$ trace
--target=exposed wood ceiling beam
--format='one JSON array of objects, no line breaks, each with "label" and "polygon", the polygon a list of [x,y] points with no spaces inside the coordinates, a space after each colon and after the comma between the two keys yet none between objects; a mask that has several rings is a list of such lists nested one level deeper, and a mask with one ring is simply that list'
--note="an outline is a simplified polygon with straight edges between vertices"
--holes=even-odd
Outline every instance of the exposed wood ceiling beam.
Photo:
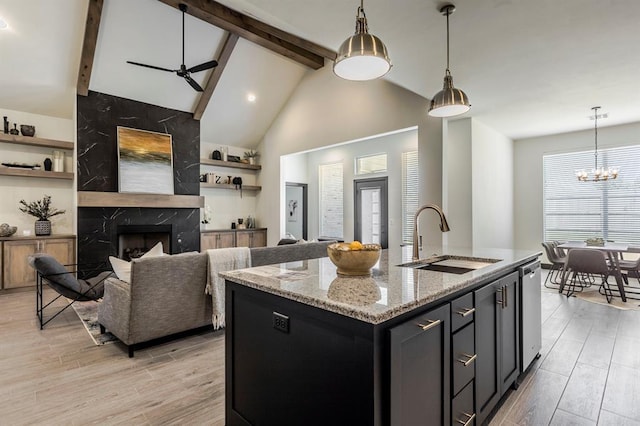
[{"label": "exposed wood ceiling beam", "polygon": [[95,52],[103,4],[103,0],[89,0],[89,4],[87,14],[84,37],[77,83],[77,94],[87,97]]},{"label": "exposed wood ceiling beam", "polygon": [[187,13],[226,31],[233,33],[250,41],[300,63],[313,69],[318,69],[324,67],[324,57],[334,61],[336,52],[286,32],[229,8],[212,0],[158,0],[177,9],[181,2],[188,6]]},{"label": "exposed wood ceiling beam", "polygon": [[233,51],[239,38],[238,34],[229,33],[225,41],[220,54],[217,60],[218,64],[212,71],[193,114],[195,120],[200,120],[207,106],[218,83]]}]

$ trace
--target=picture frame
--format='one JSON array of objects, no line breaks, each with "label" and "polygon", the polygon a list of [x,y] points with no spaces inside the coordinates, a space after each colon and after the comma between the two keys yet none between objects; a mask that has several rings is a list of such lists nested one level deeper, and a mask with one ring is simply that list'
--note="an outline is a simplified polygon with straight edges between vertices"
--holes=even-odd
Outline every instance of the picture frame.
[{"label": "picture frame", "polygon": [[299,209],[299,200],[291,199],[287,201],[287,221],[290,222],[296,222],[298,221]]},{"label": "picture frame", "polygon": [[172,135],[169,134],[118,126],[117,131],[118,153],[118,176],[119,192],[126,193],[174,194],[173,162],[172,145]]}]

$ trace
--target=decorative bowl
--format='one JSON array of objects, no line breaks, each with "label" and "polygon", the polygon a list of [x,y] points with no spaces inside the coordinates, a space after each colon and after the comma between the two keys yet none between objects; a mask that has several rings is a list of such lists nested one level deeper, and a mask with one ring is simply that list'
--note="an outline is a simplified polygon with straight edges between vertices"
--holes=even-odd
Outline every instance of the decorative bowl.
[{"label": "decorative bowl", "polygon": [[364,276],[348,277],[339,276],[333,280],[328,289],[327,297],[332,300],[356,306],[363,306],[375,303],[381,298],[381,293],[380,288],[373,278]]},{"label": "decorative bowl", "polygon": [[371,276],[371,268],[379,261],[381,247],[377,244],[359,244],[360,249],[352,249],[351,246],[357,242],[352,243],[333,243],[327,247],[328,256],[337,268],[337,274],[345,276]]},{"label": "decorative bowl", "polygon": [[31,125],[20,125],[20,130],[22,135],[24,136],[33,137],[35,134],[35,126]]},{"label": "decorative bowl", "polygon": [[0,237],[9,237],[13,235],[17,230],[17,226],[11,226],[5,223],[4,223],[0,225]]}]

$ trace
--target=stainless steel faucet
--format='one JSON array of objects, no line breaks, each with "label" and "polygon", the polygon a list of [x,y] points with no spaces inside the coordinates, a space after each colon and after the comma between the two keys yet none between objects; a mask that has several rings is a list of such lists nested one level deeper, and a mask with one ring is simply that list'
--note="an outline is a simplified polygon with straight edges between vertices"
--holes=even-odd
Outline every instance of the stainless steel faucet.
[{"label": "stainless steel faucet", "polygon": [[415,261],[419,259],[419,252],[421,245],[418,241],[419,228],[418,221],[419,216],[421,212],[427,209],[431,209],[435,211],[439,214],[441,223],[440,224],[440,230],[443,232],[448,232],[450,229],[443,211],[439,206],[432,204],[428,204],[419,208],[416,212],[414,218],[413,241],[413,253],[412,260]]}]

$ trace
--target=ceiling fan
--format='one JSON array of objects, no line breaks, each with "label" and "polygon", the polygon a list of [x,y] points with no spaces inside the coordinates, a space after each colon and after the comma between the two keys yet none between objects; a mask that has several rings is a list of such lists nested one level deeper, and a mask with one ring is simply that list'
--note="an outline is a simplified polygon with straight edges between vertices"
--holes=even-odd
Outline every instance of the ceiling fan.
[{"label": "ceiling fan", "polygon": [[194,80],[191,78],[190,74],[210,69],[216,67],[219,63],[215,60],[209,61],[192,67],[187,69],[184,63],[184,47],[185,49],[184,26],[185,13],[187,10],[187,5],[180,3],[179,8],[182,12],[182,63],[179,69],[174,70],[146,64],[131,61],[127,61],[127,63],[148,68],[164,71],[175,72],[179,77],[183,77],[192,88],[199,92],[203,92],[203,88]]}]

